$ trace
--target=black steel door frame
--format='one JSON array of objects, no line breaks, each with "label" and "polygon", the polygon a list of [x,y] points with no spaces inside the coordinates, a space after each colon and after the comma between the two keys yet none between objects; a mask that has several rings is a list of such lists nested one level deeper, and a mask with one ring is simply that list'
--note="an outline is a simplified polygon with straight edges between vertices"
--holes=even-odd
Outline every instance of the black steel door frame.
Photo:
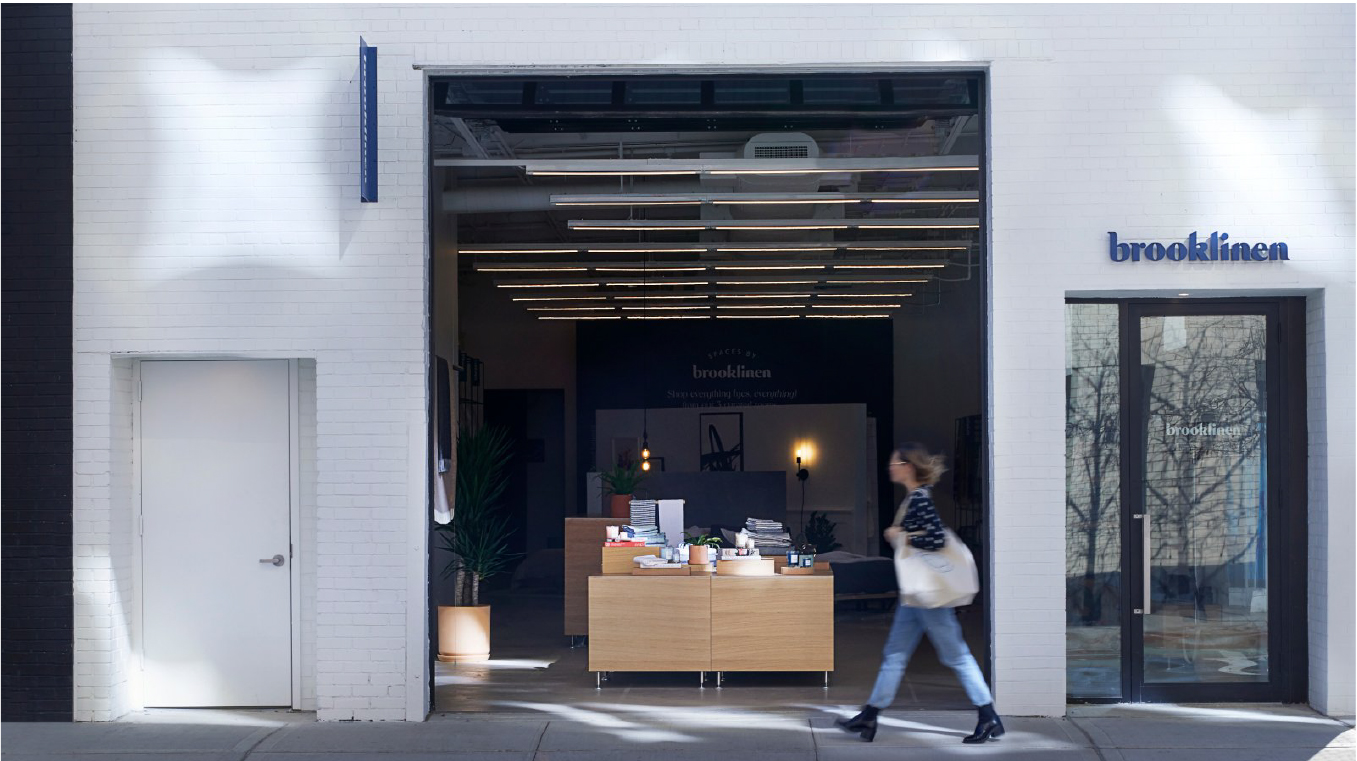
[{"label": "black steel door frame", "polygon": [[[1120,412],[1121,442],[1122,629],[1121,698],[1077,700],[1086,703],[1131,702],[1306,702],[1308,687],[1307,573],[1308,440],[1305,364],[1306,321],[1305,300],[1301,297],[1219,299],[1068,299],[1068,303],[1116,303],[1119,307],[1119,354],[1122,407]],[[1148,684],[1144,683],[1143,628],[1145,558],[1143,554],[1146,526],[1144,500],[1144,455],[1146,414],[1140,358],[1140,318],[1147,316],[1202,316],[1207,315],[1265,315],[1266,322],[1267,439],[1268,623],[1269,681],[1256,683],[1184,684]]]}]

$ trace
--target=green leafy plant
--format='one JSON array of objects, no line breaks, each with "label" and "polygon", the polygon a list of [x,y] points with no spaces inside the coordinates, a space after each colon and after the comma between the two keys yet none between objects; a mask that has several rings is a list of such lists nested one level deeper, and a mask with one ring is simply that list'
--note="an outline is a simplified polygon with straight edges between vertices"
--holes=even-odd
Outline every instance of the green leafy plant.
[{"label": "green leafy plant", "polygon": [[507,431],[499,427],[485,427],[478,431],[463,429],[459,432],[456,449],[456,480],[453,518],[449,523],[436,526],[446,548],[454,555],[444,570],[444,576],[456,575],[454,606],[474,606],[479,604],[480,581],[502,572],[515,555],[507,550],[508,518],[498,507],[507,485],[507,466],[512,456]]},{"label": "green leafy plant", "polygon": [[835,532],[836,524],[828,519],[827,514],[812,510],[805,532],[806,540],[815,546],[817,555],[830,552],[841,547],[840,543],[836,541]]},{"label": "green leafy plant", "polygon": [[684,541],[686,545],[698,546],[719,547],[722,540],[718,537],[704,534],[699,536],[685,535]]},{"label": "green leafy plant", "polygon": [[604,495],[632,495],[644,480],[645,476],[640,469],[640,463],[635,461],[630,462],[621,461],[610,470],[600,474]]}]

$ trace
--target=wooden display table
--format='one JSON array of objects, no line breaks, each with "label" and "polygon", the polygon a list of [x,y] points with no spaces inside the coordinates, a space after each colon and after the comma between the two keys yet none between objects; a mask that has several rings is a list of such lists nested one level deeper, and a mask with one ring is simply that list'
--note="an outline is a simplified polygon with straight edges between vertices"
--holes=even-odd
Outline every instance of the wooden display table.
[{"label": "wooden display table", "polygon": [[663,672],[696,671],[702,684],[708,671],[716,672],[719,687],[723,672],[824,671],[826,682],[834,666],[833,577],[828,571],[807,575],[733,576],[706,574],[671,576],[598,575],[588,578],[589,670],[595,672],[599,685],[603,671]]}]

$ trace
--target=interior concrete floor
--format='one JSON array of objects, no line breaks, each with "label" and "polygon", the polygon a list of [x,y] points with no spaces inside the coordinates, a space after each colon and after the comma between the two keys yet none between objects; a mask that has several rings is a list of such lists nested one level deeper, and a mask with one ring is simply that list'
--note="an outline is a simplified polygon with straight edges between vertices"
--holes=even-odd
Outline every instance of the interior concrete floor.
[{"label": "interior concrete floor", "polygon": [[[725,673],[722,687],[718,690],[710,673],[703,688],[696,673],[614,673],[597,689],[594,673],[587,671],[588,645],[573,647],[562,631],[563,598],[558,595],[530,594],[505,590],[485,595],[492,608],[492,660],[473,664],[436,664],[434,710],[442,712],[539,712],[547,705],[562,706],[604,703],[638,707],[728,707],[773,711],[819,710],[831,706],[856,706],[864,702],[872,687],[893,612],[878,602],[837,604],[835,620],[835,670],[826,689],[823,673]],[[895,709],[924,710],[972,709],[953,673],[939,663],[931,645],[925,639],[912,659],[894,705]],[[979,608],[962,611],[962,623],[973,652],[979,653],[983,634]],[[787,625],[796,624],[790,612]]]}]

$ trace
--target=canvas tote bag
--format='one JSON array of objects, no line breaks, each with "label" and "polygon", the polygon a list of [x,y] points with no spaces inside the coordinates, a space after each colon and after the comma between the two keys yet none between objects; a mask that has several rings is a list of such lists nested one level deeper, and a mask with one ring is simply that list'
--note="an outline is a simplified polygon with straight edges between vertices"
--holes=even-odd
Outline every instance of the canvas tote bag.
[{"label": "canvas tote bag", "polygon": [[903,534],[896,539],[895,569],[902,602],[910,607],[923,608],[957,607],[970,604],[979,590],[978,570],[972,555],[963,542],[949,529],[944,528],[945,542],[941,549],[933,551],[915,549]]}]

